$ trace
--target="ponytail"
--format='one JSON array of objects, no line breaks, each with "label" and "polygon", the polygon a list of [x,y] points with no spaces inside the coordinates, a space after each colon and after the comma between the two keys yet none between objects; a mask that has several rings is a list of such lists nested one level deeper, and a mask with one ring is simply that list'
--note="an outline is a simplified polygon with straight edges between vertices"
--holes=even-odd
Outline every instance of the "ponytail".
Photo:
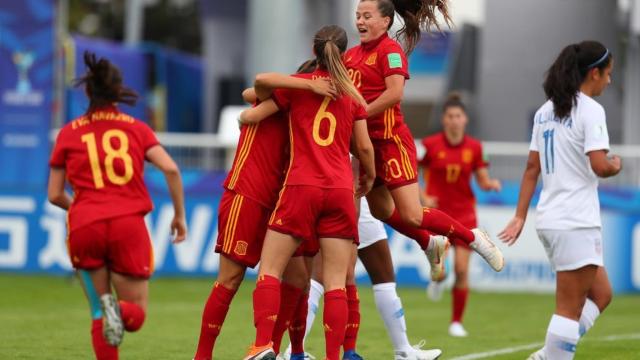
[{"label": "ponytail", "polygon": [[607,48],[599,42],[593,41],[585,41],[578,44],[573,44],[565,47],[548,70],[543,86],[547,98],[552,101],[554,108],[554,113],[558,119],[564,119],[570,114],[571,110],[576,103],[578,93],[590,70],[596,68],[601,71],[609,66],[612,56]]},{"label": "ponytail", "polygon": [[296,72],[297,73],[299,74],[310,73],[314,71],[318,64],[316,59],[310,59],[301,64],[298,68]]},{"label": "ponytail", "polygon": [[122,85],[122,76],[120,70],[105,58],[97,59],[95,54],[85,50],[83,58],[88,71],[80,78],[75,80],[74,85],[76,86],[85,85],[85,90],[90,102],[88,111],[91,112],[97,108],[107,106],[117,102],[127,104],[132,106],[136,103],[138,96],[136,92]]},{"label": "ponytail", "polygon": [[342,54],[346,49],[348,40],[344,29],[336,25],[328,25],[320,29],[316,34],[314,40],[314,51],[316,55],[316,63],[327,68],[330,75],[339,94],[346,94],[362,105],[366,105],[366,101],[355,87],[342,60]]}]

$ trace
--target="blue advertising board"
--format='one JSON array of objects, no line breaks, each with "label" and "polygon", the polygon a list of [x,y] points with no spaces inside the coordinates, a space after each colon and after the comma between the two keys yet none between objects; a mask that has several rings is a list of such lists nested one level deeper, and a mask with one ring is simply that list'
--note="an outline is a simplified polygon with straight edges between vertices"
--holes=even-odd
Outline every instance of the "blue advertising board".
[{"label": "blue advertising board", "polygon": [[[0,185],[8,187],[21,187],[40,188],[45,185],[49,148],[48,134],[53,116],[52,96],[53,92],[54,36],[54,0],[27,0],[25,1],[3,1],[0,11],[0,170]],[[25,168],[24,163],[39,164]]]}]

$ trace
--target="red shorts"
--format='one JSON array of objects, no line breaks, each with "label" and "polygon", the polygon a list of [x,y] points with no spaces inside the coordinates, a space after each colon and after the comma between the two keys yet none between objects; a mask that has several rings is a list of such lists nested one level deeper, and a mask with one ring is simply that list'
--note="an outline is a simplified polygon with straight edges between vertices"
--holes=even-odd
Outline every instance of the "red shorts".
[{"label": "red shorts", "polygon": [[106,219],[91,223],[74,230],[69,235],[69,253],[72,264],[77,269],[92,270],[106,266],[113,272],[136,277],[148,279],[153,271],[153,250],[148,231],[145,224],[143,215],[135,214]]},{"label": "red shorts", "polygon": [[319,242],[318,238],[314,238],[314,239],[302,241],[293,256],[296,257],[298,256],[313,257],[319,252],[320,248]]},{"label": "red shorts", "polygon": [[252,268],[256,266],[259,261],[269,218],[271,211],[259,203],[249,198],[229,190],[225,190],[221,198],[219,206],[218,223],[218,234],[215,252],[223,254],[228,258],[241,264]]},{"label": "red shorts", "polygon": [[[456,214],[448,212],[445,212],[461,223],[461,224],[470,229],[477,228],[477,220],[475,210],[468,213],[458,213]],[[453,246],[457,247],[461,247],[465,248],[470,249],[470,247],[467,243],[460,239],[454,237],[450,237],[450,242]]]},{"label": "red shorts", "polygon": [[303,240],[302,248],[308,255],[319,249],[318,238],[340,238],[352,240],[357,243],[357,226],[354,195],[353,190],[343,189],[320,188],[313,186],[295,185],[291,186],[287,185],[283,188],[277,205],[269,221],[269,228],[275,231],[293,236]]},{"label": "red shorts", "polygon": [[413,137],[406,125],[402,125],[390,139],[372,139],[374,148],[376,175],[374,186],[384,185],[390,190],[403,186],[417,182],[417,171],[416,150]]}]

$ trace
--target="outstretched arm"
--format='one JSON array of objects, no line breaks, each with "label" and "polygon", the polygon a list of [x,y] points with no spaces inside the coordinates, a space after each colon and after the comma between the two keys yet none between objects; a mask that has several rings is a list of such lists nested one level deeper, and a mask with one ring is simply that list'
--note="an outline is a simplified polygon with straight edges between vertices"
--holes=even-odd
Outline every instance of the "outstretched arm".
[{"label": "outstretched arm", "polygon": [[331,81],[325,78],[319,78],[314,80],[299,78],[277,73],[261,73],[257,75],[254,83],[254,87],[257,98],[261,101],[263,101],[271,97],[273,90],[279,88],[299,89],[312,91],[317,94],[335,99],[337,93]]},{"label": "outstretched arm", "polygon": [[497,179],[490,177],[489,172],[487,167],[480,167],[475,172],[475,176],[479,186],[482,190],[487,191],[501,191],[501,182]]},{"label": "outstretched arm", "polygon": [[356,196],[359,197],[366,195],[372,188],[375,176],[374,150],[368,132],[366,120],[355,121],[353,132],[354,141],[358,159],[365,172],[360,174],[358,187],[356,192]]},{"label": "outstretched arm", "polygon": [[530,150],[526,168],[522,177],[520,191],[515,215],[505,228],[498,235],[501,240],[510,246],[514,244],[518,238],[523,228],[527,215],[529,206],[534,193],[538,178],[541,170],[540,167],[539,152]]},{"label": "outstretched arm", "polygon": [[253,107],[245,110],[241,113],[239,118],[239,122],[244,125],[249,125],[257,123],[263,120],[269,116],[279,111],[279,109],[275,102],[271,98]]}]

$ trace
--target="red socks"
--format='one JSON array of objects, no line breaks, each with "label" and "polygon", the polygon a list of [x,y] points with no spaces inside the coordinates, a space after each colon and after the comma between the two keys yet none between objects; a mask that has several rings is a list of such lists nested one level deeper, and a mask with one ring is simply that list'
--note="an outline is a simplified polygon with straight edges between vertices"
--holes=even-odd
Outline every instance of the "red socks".
[{"label": "red socks", "polygon": [[205,305],[202,316],[201,329],[196,353],[194,359],[197,360],[208,360],[212,359],[212,353],[215,342],[220,332],[231,302],[236,292],[237,291],[228,289],[216,282],[214,285]]},{"label": "red socks", "polygon": [[308,310],[308,300],[309,296],[308,292],[304,292],[299,299],[298,304],[289,327],[289,335],[291,343],[291,354],[299,354],[304,352],[304,337],[306,330],[306,321]]},{"label": "red socks", "polygon": [[291,321],[295,311],[298,306],[298,303],[303,291],[304,290],[286,283],[282,282],[280,286],[280,306],[277,320],[275,324],[272,336],[273,348],[277,355],[280,349],[281,341],[285,331],[289,328]]},{"label": "red socks", "polygon": [[276,323],[280,306],[280,282],[277,278],[267,275],[263,275],[258,278],[253,295],[254,323],[256,330],[256,338],[254,344],[256,347],[268,345],[271,340],[275,324]]},{"label": "red socks", "polygon": [[91,333],[93,349],[97,360],[118,360],[118,348],[114,346],[109,345],[106,341],[103,336],[102,330],[103,328],[102,323],[102,319],[93,319],[92,322]]},{"label": "red socks", "polygon": [[348,319],[343,346],[345,352],[356,349],[356,342],[360,324],[360,305],[357,287],[354,285],[347,285],[346,289],[348,308]]},{"label": "red socks", "polygon": [[397,231],[406,236],[410,238],[415,240],[420,246],[424,250],[426,249],[429,243],[430,239],[430,233],[423,229],[417,228],[405,223],[400,216],[400,214],[396,208],[390,217],[384,221],[386,223]]},{"label": "red socks", "polygon": [[140,329],[144,323],[145,317],[145,313],[143,309],[137,304],[120,300],[119,304],[121,312],[121,316],[125,329],[130,332],[134,332]]},{"label": "red socks", "polygon": [[475,236],[470,230],[448,215],[438,209],[430,208],[423,208],[423,218],[421,228],[442,235],[449,237],[453,236],[459,238],[468,244],[475,240]]},{"label": "red socks", "polygon": [[340,360],[340,348],[344,341],[346,327],[348,319],[347,295],[344,289],[336,289],[324,293],[324,305],[323,318],[326,347],[326,360]]},{"label": "red socks", "polygon": [[469,288],[458,288],[454,287],[452,290],[452,322],[462,322],[462,319],[466,304],[469,292]]}]

